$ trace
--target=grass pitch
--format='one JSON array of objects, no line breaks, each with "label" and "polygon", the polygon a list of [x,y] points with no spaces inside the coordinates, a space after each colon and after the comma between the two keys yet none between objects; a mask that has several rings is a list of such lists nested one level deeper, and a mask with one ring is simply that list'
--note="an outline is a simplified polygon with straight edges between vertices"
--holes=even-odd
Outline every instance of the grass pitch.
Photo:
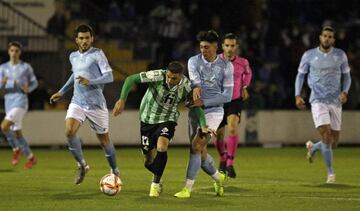
[{"label": "grass pitch", "polygon": [[[38,165],[31,170],[23,170],[25,158],[14,168],[10,166],[11,151],[7,149],[0,149],[0,210],[148,210],[261,210],[360,210],[360,148],[339,148],[334,151],[334,166],[336,174],[337,183],[330,185],[325,184],[326,172],[320,152],[316,156],[315,163],[310,164],[305,160],[305,148],[264,149],[260,148],[239,148],[235,164],[238,178],[234,179],[228,179],[225,185],[225,197],[216,197],[213,190],[213,181],[201,170],[190,199],[178,199],[172,196],[184,186],[185,171],[188,159],[188,148],[170,148],[168,163],[164,173],[164,191],[159,198],[149,198],[148,194],[151,181],[151,174],[142,166],[142,156],[138,148],[123,148],[117,147],[118,163],[121,170],[121,178],[124,184],[122,191],[114,197],[104,196],[99,189],[99,181],[102,176],[109,172],[102,150],[90,149],[84,149],[84,155],[91,168],[83,183],[77,186],[73,184],[75,169],[75,162],[67,150],[34,149],[39,159]],[[218,157],[213,148],[210,152],[216,159],[216,163]]]}]

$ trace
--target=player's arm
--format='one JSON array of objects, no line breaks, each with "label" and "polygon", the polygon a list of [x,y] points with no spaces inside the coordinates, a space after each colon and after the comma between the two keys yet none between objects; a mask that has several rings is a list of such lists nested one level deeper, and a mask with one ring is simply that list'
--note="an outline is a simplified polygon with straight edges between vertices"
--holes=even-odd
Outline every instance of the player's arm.
[{"label": "player's arm", "polygon": [[22,89],[24,92],[25,93],[29,93],[36,89],[38,86],[38,82],[33,70],[31,66],[29,64],[29,73],[28,78],[29,84],[25,84],[22,88]]},{"label": "player's arm", "polygon": [[113,82],[113,76],[112,72],[105,72],[103,75],[95,79],[89,80],[88,86],[89,85],[93,85],[104,84]]},{"label": "player's arm", "polygon": [[304,99],[303,98],[301,95],[301,90],[302,90],[306,75],[308,73],[309,69],[309,62],[308,64],[309,57],[309,53],[307,52],[305,52],[302,57],[298,69],[298,73],[296,77],[295,84],[295,103],[298,109],[304,109],[306,108]]},{"label": "player's arm", "polygon": [[50,104],[57,101],[58,100],[68,91],[72,88],[73,88],[75,79],[74,78],[74,74],[72,74],[69,78],[68,80],[61,89],[50,97]]},{"label": "player's arm", "polygon": [[188,60],[188,68],[189,78],[191,82],[192,86],[194,90],[193,91],[193,101],[195,101],[201,98],[201,78],[199,73],[196,68],[196,60],[192,58]]},{"label": "player's arm", "polygon": [[343,62],[341,66],[342,76],[342,86],[341,91],[342,91],[339,97],[341,103],[343,104],[347,102],[347,95],[349,91],[351,85],[351,81],[350,68],[349,66],[347,57],[345,53],[343,53]]},{"label": "player's arm", "polygon": [[251,81],[252,75],[252,71],[250,67],[249,63],[246,59],[245,61],[246,62],[245,66],[245,70],[243,74],[242,80],[243,82],[243,86],[241,92],[241,96],[243,101],[247,100],[249,98],[249,94],[247,89],[249,86]]},{"label": "player's arm", "polygon": [[135,74],[126,78],[126,79],[122,88],[119,100],[115,103],[115,105],[113,109],[113,115],[116,116],[122,113],[125,107],[125,104],[128,96],[132,88],[135,83],[140,83],[141,81],[141,79],[140,74]]},{"label": "player's arm", "polygon": [[4,75],[4,71],[1,67],[0,65],[0,83],[1,81],[0,89],[0,93],[2,96],[5,95],[6,91],[6,89],[5,89],[8,78],[8,77]]},{"label": "player's arm", "polygon": [[223,80],[223,83],[222,92],[214,97],[210,99],[203,99],[203,103],[205,107],[214,106],[225,103],[230,102],[232,97],[233,91],[233,66],[231,62],[228,62],[226,68],[226,69],[224,72],[225,76]]}]

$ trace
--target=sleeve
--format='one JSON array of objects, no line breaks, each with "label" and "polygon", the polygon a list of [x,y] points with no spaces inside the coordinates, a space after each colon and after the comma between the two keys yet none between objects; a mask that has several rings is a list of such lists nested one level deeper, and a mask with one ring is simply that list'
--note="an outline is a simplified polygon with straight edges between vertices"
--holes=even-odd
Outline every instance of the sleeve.
[{"label": "sleeve", "polygon": [[28,74],[29,86],[29,92],[31,92],[37,88],[38,86],[38,82],[33,70],[34,69],[30,66],[32,65],[28,65],[28,69],[29,73],[28,72],[29,76]]},{"label": "sleeve", "polygon": [[252,77],[252,71],[249,64],[248,60],[245,60],[245,69],[243,79],[244,84],[242,85],[248,87],[250,84]]},{"label": "sleeve", "polygon": [[98,65],[102,74],[106,73],[107,72],[112,72],[112,69],[103,51],[100,49],[98,54],[96,58],[97,62]]},{"label": "sleeve", "polygon": [[351,85],[351,77],[350,72],[345,72],[347,73],[342,73],[343,78],[342,81],[342,92],[348,93],[349,90]]},{"label": "sleeve", "polygon": [[113,76],[112,72],[107,72],[103,73],[103,75],[95,79],[90,80],[89,83],[91,85],[93,85],[104,84],[113,82]]},{"label": "sleeve", "polygon": [[121,91],[120,98],[121,99],[126,101],[127,98],[129,93],[130,93],[131,89],[135,83],[140,83],[141,81],[140,72],[140,74],[135,74],[128,77],[126,79],[123,86]]},{"label": "sleeve", "polygon": [[143,72],[139,73],[141,83],[145,83],[152,82],[162,81],[164,78],[164,70],[158,69],[160,70],[152,70],[145,72]]},{"label": "sleeve", "polygon": [[343,52],[342,61],[340,68],[341,68],[341,73],[344,73],[342,74],[350,72],[350,68],[348,63],[348,59],[345,53],[346,52]]},{"label": "sleeve", "polygon": [[72,88],[73,88],[74,84],[74,74],[72,74],[69,78],[67,82],[65,84],[58,92],[62,94],[63,95]]},{"label": "sleeve", "polygon": [[203,102],[205,107],[214,106],[228,102],[230,102],[232,97],[233,91],[233,66],[231,62],[227,62],[226,68],[224,72],[224,78],[222,86],[222,90],[221,94],[218,94],[217,96],[210,99],[203,99]]},{"label": "sleeve", "polygon": [[200,74],[197,70],[196,65],[197,67],[196,59],[193,57],[188,60],[188,68],[189,78],[191,82],[193,87],[201,87],[201,79]]},{"label": "sleeve", "polygon": [[306,73],[298,72],[297,77],[296,75],[295,86],[295,96],[297,96],[301,95],[301,92],[303,85],[305,79]]},{"label": "sleeve", "polygon": [[207,127],[206,122],[205,114],[203,109],[200,107],[194,107],[196,108],[192,108],[192,109],[195,113],[199,121],[199,124],[201,128],[203,128]]},{"label": "sleeve", "polygon": [[308,73],[309,69],[309,62],[308,60],[309,56],[309,52],[305,52],[302,57],[298,68],[298,72],[303,73]]}]

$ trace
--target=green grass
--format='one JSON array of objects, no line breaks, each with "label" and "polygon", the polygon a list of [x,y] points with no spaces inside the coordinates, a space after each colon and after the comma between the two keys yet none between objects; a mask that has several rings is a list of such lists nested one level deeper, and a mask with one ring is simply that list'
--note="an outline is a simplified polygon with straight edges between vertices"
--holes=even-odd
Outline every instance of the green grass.
[{"label": "green grass", "polygon": [[[15,169],[10,166],[11,151],[6,149],[0,150],[0,210],[147,210],[259,210],[360,210],[360,148],[341,148],[334,150],[335,157],[334,164],[337,177],[337,184],[329,185],[325,184],[326,171],[320,153],[318,153],[314,164],[306,163],[304,148],[265,149],[259,148],[239,148],[236,163],[238,178],[234,180],[227,180],[224,197],[216,197],[213,191],[211,178],[201,171],[194,186],[194,190],[190,199],[177,199],[172,196],[183,187],[186,167],[188,158],[188,148],[170,148],[168,163],[164,175],[164,191],[159,199],[148,198],[151,176],[142,165],[142,156],[139,149],[128,148],[122,149],[117,147],[118,163],[122,171],[121,178],[125,185],[122,191],[114,197],[105,196],[99,190],[99,179],[109,171],[102,150],[85,149],[84,154],[91,168],[83,184],[76,187],[73,183],[75,164],[69,152],[64,150],[34,149],[40,161],[32,170],[23,170],[24,158]],[[209,152],[217,158],[212,148]]]}]

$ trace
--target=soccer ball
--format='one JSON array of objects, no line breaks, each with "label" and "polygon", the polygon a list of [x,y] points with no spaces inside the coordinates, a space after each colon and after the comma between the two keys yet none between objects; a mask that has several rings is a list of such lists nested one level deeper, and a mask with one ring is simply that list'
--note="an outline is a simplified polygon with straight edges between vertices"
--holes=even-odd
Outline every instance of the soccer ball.
[{"label": "soccer ball", "polygon": [[100,183],[100,189],[105,195],[112,196],[116,195],[121,189],[121,187],[122,183],[119,177],[114,174],[107,174],[101,178]]}]

